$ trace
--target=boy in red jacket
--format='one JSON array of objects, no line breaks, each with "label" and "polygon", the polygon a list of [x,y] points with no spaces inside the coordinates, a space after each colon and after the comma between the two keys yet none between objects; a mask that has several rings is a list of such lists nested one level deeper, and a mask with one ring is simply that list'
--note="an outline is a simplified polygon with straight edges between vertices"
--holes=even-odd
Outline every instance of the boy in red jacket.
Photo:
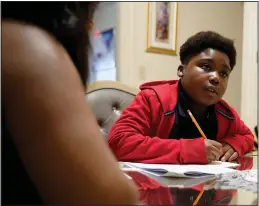
[{"label": "boy in red jacket", "polygon": [[[253,147],[254,139],[253,135],[249,129],[240,119],[236,111],[224,101],[221,99],[225,92],[227,87],[229,77],[236,63],[236,52],[233,41],[214,32],[209,31],[207,32],[200,32],[189,38],[180,48],[180,56],[181,64],[178,68],[178,74],[180,80],[150,82],[140,86],[141,91],[135,98],[131,104],[121,115],[111,130],[108,139],[109,145],[119,161],[125,161],[147,163],[173,163],[177,164],[194,163],[204,164],[214,160],[228,161],[232,161],[248,152],[252,151]],[[201,135],[186,111],[190,109],[196,119],[207,137],[207,139],[203,139]]]}]

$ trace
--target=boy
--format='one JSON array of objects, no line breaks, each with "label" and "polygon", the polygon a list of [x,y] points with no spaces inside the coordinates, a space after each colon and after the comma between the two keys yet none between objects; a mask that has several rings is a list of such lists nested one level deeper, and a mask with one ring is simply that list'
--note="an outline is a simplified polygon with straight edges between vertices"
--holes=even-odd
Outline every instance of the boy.
[{"label": "boy", "polygon": [[[122,114],[111,130],[108,139],[109,145],[119,161],[126,161],[146,163],[172,163],[179,164],[192,163],[205,164],[211,161],[217,160],[226,161],[232,161],[253,149],[253,145],[254,139],[253,135],[246,125],[241,121],[236,111],[224,101],[221,99],[225,92],[227,87],[229,77],[236,63],[236,52],[233,41],[214,32],[209,31],[207,32],[200,32],[188,39],[180,48],[180,56],[181,64],[178,68],[178,74],[180,80],[149,82],[140,86],[141,92],[137,95],[132,103]],[[201,127],[207,138],[204,140],[187,112],[188,108],[190,110]]]}]

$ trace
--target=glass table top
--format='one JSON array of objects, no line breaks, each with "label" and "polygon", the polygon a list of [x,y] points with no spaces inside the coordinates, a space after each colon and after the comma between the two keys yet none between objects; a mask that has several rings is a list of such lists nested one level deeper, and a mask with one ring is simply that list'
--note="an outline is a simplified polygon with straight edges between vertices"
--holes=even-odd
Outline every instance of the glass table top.
[{"label": "glass table top", "polygon": [[138,188],[140,194],[140,198],[139,200],[141,205],[187,205],[185,206],[192,205],[258,205],[257,190],[257,152],[255,153],[251,153],[238,159],[239,166],[235,170],[234,172],[216,176],[203,178],[183,178],[161,177],[152,175],[143,171],[125,171],[126,174],[134,181]]}]

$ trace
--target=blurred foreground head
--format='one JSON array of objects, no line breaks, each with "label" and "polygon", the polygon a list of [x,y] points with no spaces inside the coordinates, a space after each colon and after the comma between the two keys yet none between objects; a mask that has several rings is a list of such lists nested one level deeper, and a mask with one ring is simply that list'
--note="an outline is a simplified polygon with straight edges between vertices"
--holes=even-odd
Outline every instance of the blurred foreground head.
[{"label": "blurred foreground head", "polygon": [[60,1],[54,2],[49,1],[43,2],[34,2],[30,1],[26,2],[19,2],[2,2],[2,19],[11,19],[28,23],[35,25],[47,31],[53,35],[63,46],[67,51],[76,67],[79,73],[84,84],[86,83],[88,76],[89,69],[88,62],[88,55],[90,46],[89,37],[88,33],[91,28],[93,15],[96,8],[99,2],[78,2],[74,1],[70,2],[64,1],[65,2]]}]

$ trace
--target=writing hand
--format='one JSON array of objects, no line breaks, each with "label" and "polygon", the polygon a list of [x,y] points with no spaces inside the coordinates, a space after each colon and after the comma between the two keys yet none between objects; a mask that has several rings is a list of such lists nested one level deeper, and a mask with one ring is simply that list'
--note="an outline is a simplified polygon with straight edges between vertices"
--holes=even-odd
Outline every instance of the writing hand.
[{"label": "writing hand", "polygon": [[238,158],[238,154],[229,144],[223,143],[222,142],[223,148],[222,147],[223,155],[220,160],[223,162],[227,162],[226,161],[230,162]]},{"label": "writing hand", "polygon": [[215,161],[215,160],[219,160],[222,155],[223,155],[222,150],[222,144],[218,142],[213,140],[205,139],[205,147],[206,149],[208,162]]}]

